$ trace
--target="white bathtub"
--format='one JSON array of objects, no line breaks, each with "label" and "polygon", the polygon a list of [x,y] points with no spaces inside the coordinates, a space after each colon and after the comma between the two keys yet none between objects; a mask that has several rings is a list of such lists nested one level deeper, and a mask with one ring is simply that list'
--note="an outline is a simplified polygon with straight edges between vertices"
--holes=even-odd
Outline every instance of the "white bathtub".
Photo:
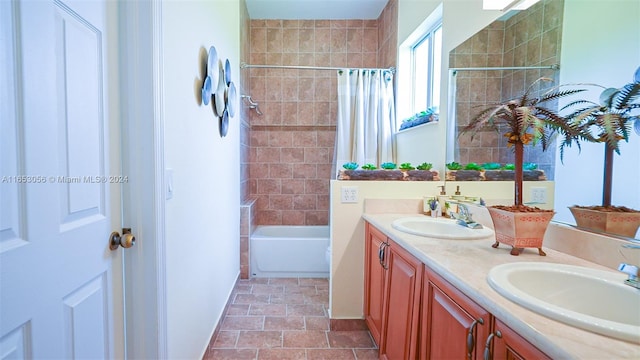
[{"label": "white bathtub", "polygon": [[250,270],[252,277],[314,277],[329,278],[329,264],[327,260],[327,253],[329,245],[329,226],[278,226],[272,225],[266,226],[262,225],[256,227],[250,238]]}]

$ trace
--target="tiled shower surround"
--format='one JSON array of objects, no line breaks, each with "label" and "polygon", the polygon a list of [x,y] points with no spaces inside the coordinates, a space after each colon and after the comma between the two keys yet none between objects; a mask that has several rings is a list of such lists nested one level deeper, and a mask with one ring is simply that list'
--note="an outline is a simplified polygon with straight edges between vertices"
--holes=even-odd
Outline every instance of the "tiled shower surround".
[{"label": "tiled shower surround", "polygon": [[[560,49],[561,31],[564,0],[544,0],[504,21],[496,21],[457,47],[450,55],[450,67],[462,68],[467,67],[533,66],[557,64],[560,60]],[[553,70],[520,70],[516,71],[459,71],[457,76],[456,107],[456,122],[459,130],[488,103],[507,100],[522,94],[531,83],[542,76],[552,78],[554,83],[546,83],[546,87],[558,85],[558,72]],[[488,162],[513,163],[512,151],[506,147],[506,139],[492,130],[479,132],[472,141],[470,135],[464,135],[458,138],[458,151],[455,158],[462,163],[475,162],[480,164]],[[535,162],[546,172],[548,180],[552,180],[555,158],[553,147],[543,153],[541,146],[525,146],[525,162]]]},{"label": "tiled shower surround", "polygon": [[[254,111],[248,111],[248,124],[243,124],[243,180],[247,179],[242,198],[256,198],[256,222],[260,225],[327,225],[329,220],[329,181],[334,177],[333,162],[337,105],[337,76],[335,70],[243,69],[243,75],[249,77],[244,92],[261,105],[262,117]],[[397,2],[391,0],[378,20],[249,20],[249,55],[243,58],[246,63],[254,64],[318,66],[368,68],[395,66],[395,36],[397,25]]]}]

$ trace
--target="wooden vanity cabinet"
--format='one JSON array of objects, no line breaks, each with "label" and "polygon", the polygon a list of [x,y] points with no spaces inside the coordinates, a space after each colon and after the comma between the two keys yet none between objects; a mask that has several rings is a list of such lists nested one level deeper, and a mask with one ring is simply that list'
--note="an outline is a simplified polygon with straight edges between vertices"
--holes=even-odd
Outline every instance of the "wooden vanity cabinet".
[{"label": "wooden vanity cabinet", "polygon": [[386,236],[374,227],[367,223],[365,231],[365,280],[364,305],[365,321],[375,342],[380,346],[382,329],[384,290],[386,271],[383,266],[382,258],[383,254],[388,257],[386,248],[388,244]]},{"label": "wooden vanity cabinet", "polygon": [[423,291],[420,339],[420,359],[482,359],[485,341],[491,332],[491,315],[457,289],[429,269],[425,268]]},{"label": "wooden vanity cabinet", "polygon": [[545,359],[552,359],[546,355],[499,320],[494,318],[493,335],[490,345],[490,349],[492,356],[488,356],[489,359],[500,360],[525,359],[547,360]]},{"label": "wooden vanity cabinet", "polygon": [[385,292],[385,303],[383,315],[383,334],[380,346],[380,359],[416,359],[418,347],[418,329],[423,268],[422,262],[418,260],[394,242],[389,240],[389,252],[386,287]]},{"label": "wooden vanity cabinet", "polygon": [[488,359],[526,359],[551,359],[468,297],[459,290],[373,226],[367,222],[365,232],[365,283],[364,304],[365,320],[373,338],[379,347],[380,359],[406,360],[415,359],[468,359],[473,360]]},{"label": "wooden vanity cabinet", "polygon": [[375,341],[379,347],[379,355],[381,359],[417,359],[418,330],[423,264],[405,250],[372,226],[367,223],[365,248],[367,256],[365,258],[365,320]]}]

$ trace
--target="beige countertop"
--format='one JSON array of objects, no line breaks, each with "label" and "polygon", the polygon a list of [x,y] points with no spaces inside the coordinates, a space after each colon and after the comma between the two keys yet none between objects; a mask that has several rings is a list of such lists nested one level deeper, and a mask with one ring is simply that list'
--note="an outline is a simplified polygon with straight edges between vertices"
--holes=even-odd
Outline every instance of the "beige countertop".
[{"label": "beige countertop", "polygon": [[[509,255],[511,247],[503,244],[497,249],[492,248],[493,240],[443,240],[408,234],[392,228],[391,223],[398,218],[416,215],[402,214],[377,214],[365,213],[362,217],[400,245],[444,278],[474,301],[510,327],[553,359],[640,359],[640,345],[614,339],[559,322],[533,312],[507,299],[495,291],[487,281],[487,274],[492,267],[500,264],[514,262],[546,262],[576,265],[617,272],[609,268],[545,247],[546,256],[539,256],[536,249],[526,249],[518,256]],[[626,278],[624,274],[619,273],[621,281]]]}]

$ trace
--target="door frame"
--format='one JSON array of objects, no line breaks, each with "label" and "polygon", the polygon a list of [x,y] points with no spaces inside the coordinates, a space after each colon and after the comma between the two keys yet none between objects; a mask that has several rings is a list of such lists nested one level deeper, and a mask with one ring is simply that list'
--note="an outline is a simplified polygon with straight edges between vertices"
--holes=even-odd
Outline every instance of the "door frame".
[{"label": "door frame", "polygon": [[162,15],[162,1],[126,1],[115,3],[118,20],[118,53],[121,132],[122,174],[129,176],[129,186],[123,190],[123,226],[132,228],[137,238],[136,246],[124,253],[125,342],[126,358],[145,358],[166,359],[168,355],[167,344],[167,320],[165,234],[164,121]]}]

